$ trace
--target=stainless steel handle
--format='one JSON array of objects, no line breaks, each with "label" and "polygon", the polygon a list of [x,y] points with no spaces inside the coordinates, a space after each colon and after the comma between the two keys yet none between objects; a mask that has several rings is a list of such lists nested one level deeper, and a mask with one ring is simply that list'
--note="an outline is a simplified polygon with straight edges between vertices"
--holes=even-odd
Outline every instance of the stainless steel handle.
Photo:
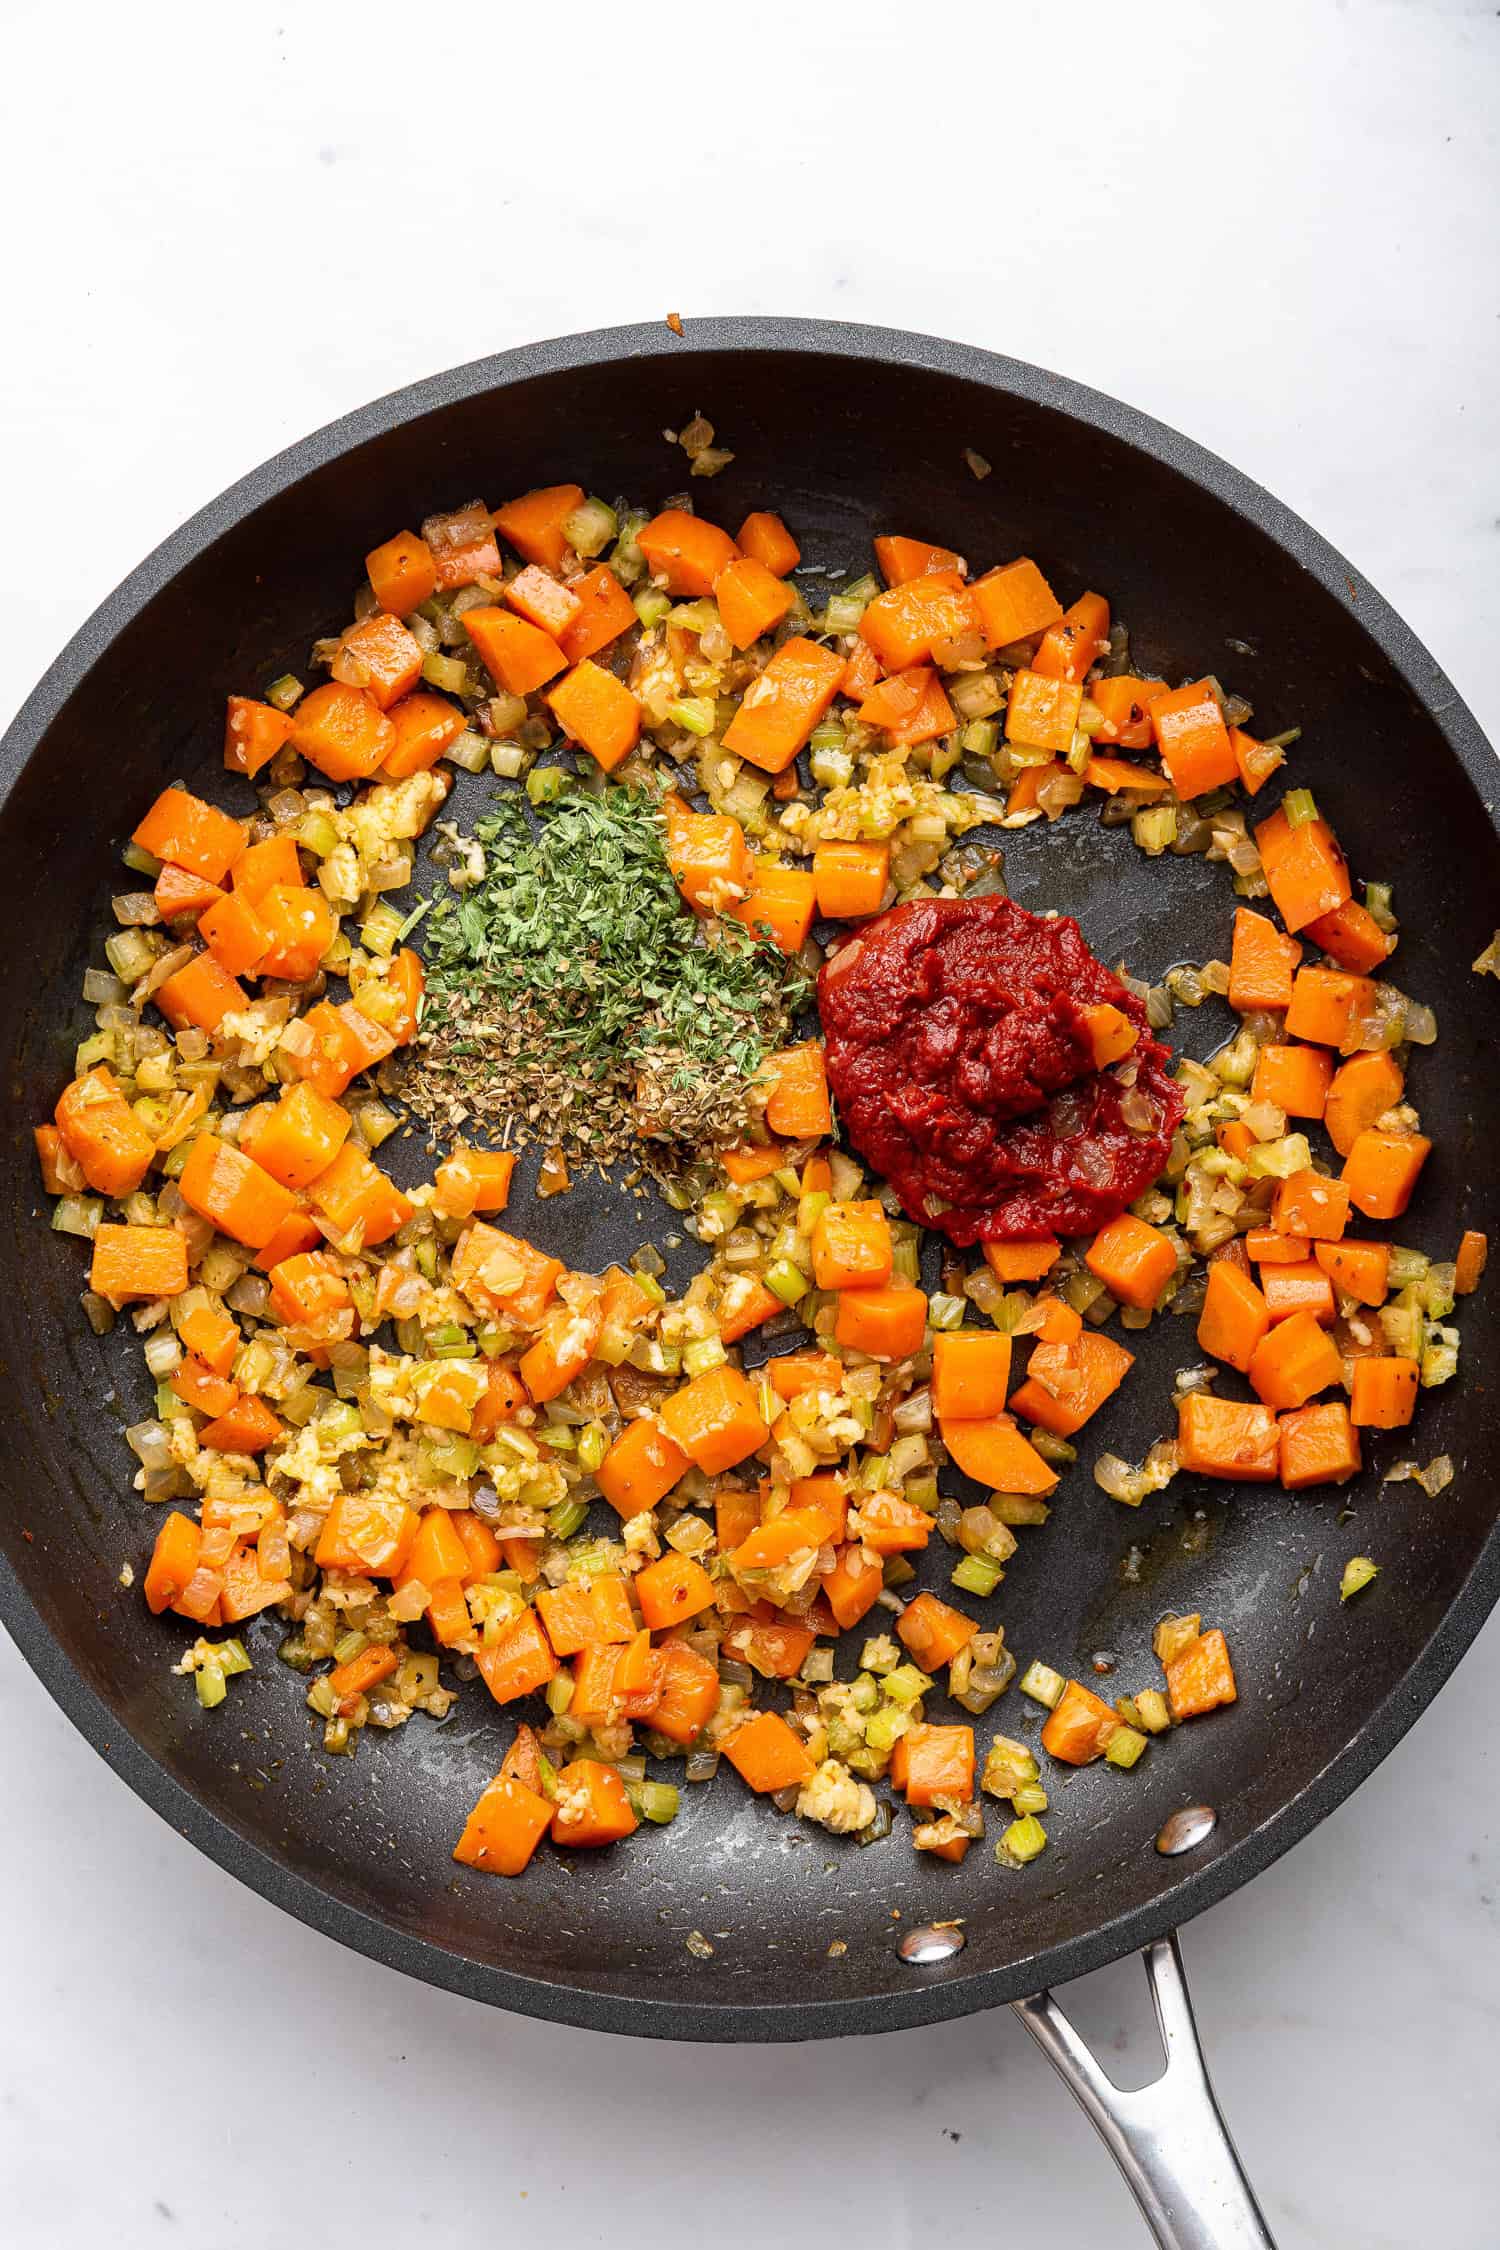
[{"label": "stainless steel handle", "polygon": [[1049,1991],[1015,2003],[1016,2012],[1093,2123],[1124,2176],[1161,2250],[1276,2250],[1212,2089],[1198,2036],[1176,1934],[1145,1949],[1143,1956],[1165,2054],[1163,2073],[1142,2089],[1124,2092],[1109,2077]]}]

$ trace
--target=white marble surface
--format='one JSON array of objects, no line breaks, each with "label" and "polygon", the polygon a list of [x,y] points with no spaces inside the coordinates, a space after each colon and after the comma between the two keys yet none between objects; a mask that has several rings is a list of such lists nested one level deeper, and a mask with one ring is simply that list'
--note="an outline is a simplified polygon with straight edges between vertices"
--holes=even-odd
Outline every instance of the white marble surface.
[{"label": "white marble surface", "polygon": [[[0,713],[8,713],[87,610],[179,519],[264,455],[346,408],[428,371],[526,338],[680,310],[826,313],[959,335],[1065,371],[1142,405],[1231,457],[1329,534],[1405,612],[1494,734],[1500,732],[1494,665],[1498,374],[1492,274],[1498,22],[1492,5],[1244,0],[814,11],[771,4],[715,33],[714,12],[438,10],[255,0],[134,10],[9,0],[0,160],[8,314],[0,374],[0,467],[6,491]],[[1071,2247],[1145,2240],[1107,2160],[1006,2016],[838,2047],[713,2052],[625,2045],[503,2017],[395,1978],[282,1918],[195,1854],[111,1778],[0,1639],[6,1851],[0,1855],[0,2236],[16,2250],[262,2245],[328,2204],[375,2212],[384,2239],[480,2223],[550,2245],[735,2236],[808,2244],[829,2223],[878,2250],[977,2226]],[[1500,2237],[1495,2052],[1500,2006],[1493,1712],[1500,1701],[1500,1624],[1492,1624],[1432,1711],[1360,1795],[1274,1871],[1191,1929],[1187,1953],[1221,2091],[1283,2250],[1480,2250]],[[1123,1968],[1073,1991],[1079,2015],[1112,2049],[1139,2044],[1144,1995]]]}]

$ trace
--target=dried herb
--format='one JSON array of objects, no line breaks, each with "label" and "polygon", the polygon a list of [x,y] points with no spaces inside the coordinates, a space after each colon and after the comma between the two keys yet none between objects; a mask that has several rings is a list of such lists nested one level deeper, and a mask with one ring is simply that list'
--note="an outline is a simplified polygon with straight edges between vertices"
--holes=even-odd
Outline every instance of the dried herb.
[{"label": "dried herb", "polygon": [[528,816],[518,795],[508,795],[474,827],[482,873],[466,840],[459,841],[467,888],[435,895],[422,932],[429,998],[402,1091],[413,1110],[444,1133],[475,1126],[516,1139],[543,1138],[570,1158],[606,1165],[629,1153],[668,1177],[744,1129],[747,1090],[766,1052],[785,1042],[811,989],[808,977],[771,944],[729,921],[700,921],[684,909],[666,861],[663,827],[654,797],[640,789],[608,788],[601,794],[569,794]]}]

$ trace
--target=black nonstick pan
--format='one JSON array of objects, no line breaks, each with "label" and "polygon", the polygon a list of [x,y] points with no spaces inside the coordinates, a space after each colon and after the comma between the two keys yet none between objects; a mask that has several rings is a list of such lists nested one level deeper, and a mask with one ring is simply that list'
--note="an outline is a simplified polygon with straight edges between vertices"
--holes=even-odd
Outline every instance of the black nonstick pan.
[{"label": "black nonstick pan", "polygon": [[[472,364],[358,411],[256,471],[173,536],[112,596],[45,675],[0,749],[0,842],[11,950],[0,1005],[12,1152],[0,1188],[0,1347],[9,1408],[0,1425],[0,1615],[58,1701],[128,1783],[221,1864],[308,1922],[398,1969],[498,2006],[604,2030],[687,2039],[798,2040],[903,2027],[1015,2001],[1108,2137],[1161,2241],[1185,2246],[1268,2241],[1201,2077],[1171,1932],[1294,1844],[1376,1766],[1453,1668],[1500,1591],[1492,1466],[1500,1441],[1495,1294],[1467,1300],[1459,1381],[1423,1397],[1417,1431],[1374,1437],[1355,1485],[1307,1497],[1183,1478],[1136,1513],[1095,1490],[1086,1464],[1104,1446],[1136,1459],[1169,1420],[1171,1371],[1197,1357],[1189,1323],[1160,1321],[1140,1340],[1137,1375],[1098,1420],[1046,1526],[1027,1533],[996,1606],[1015,1652],[1084,1675],[1095,1651],[1120,1656],[1119,1685],[1149,1683],[1151,1625],[1166,1610],[1197,1609],[1230,1631],[1241,1701],[1161,1742],[1129,1776],[1096,1766],[1055,1788],[1045,1858],[1019,1873],[978,1848],[957,1868],[912,1853],[902,1837],[866,1850],[776,1816],[729,1776],[686,1792],[679,1820],[610,1854],[542,1856],[517,1883],[473,1877],[449,1859],[461,1814],[499,1763],[511,1726],[476,1686],[445,1725],[367,1737],[355,1762],[309,1755],[308,1715],[266,1632],[226,1714],[202,1712],[170,1672],[184,1636],[117,1583],[150,1540],[119,1429],[145,1411],[145,1377],[133,1338],[94,1340],[79,1313],[80,1247],[45,1228],[28,1128],[49,1114],[85,1020],[79,982],[133,821],[170,778],[212,785],[228,691],[255,692],[345,618],[364,552],[433,509],[572,477],[655,504],[685,481],[663,431],[702,407],[737,458],[699,504],[732,527],[754,505],[782,511],[814,568],[861,564],[880,529],[928,535],[983,562],[1029,552],[1063,593],[1107,589],[1144,668],[1183,678],[1213,670],[1254,701],[1258,733],[1301,725],[1295,779],[1312,787],[1361,874],[1392,879],[1403,935],[1393,974],[1439,1014],[1440,1044],[1416,1056],[1412,1088],[1436,1147],[1401,1238],[1450,1257],[1463,1225],[1487,1226],[1500,1124],[1492,987],[1469,968],[1494,931],[1500,880],[1492,753],[1437,665],[1371,588],[1310,529],[1226,465],[1128,408],[1027,366],[927,338],[832,324],[733,319],[586,334]],[[1095,952],[1147,978],[1227,950],[1232,902],[1225,873],[1193,858],[1148,860],[1085,812],[1006,840],[1010,890],[1024,905],[1075,912]],[[1170,2054],[1158,2088],[1118,2096],[1039,1992],[1145,1947]],[[564,1257],[594,1268],[642,1239],[642,1206],[586,1186],[515,1216]],[[1457,1477],[1437,1501],[1381,1472],[1407,1452],[1451,1454]],[[1153,1842],[1169,1815],[1196,1804],[1218,1817],[1191,1851],[1163,1857]],[[1203,1054],[1229,1027],[1212,1005],[1180,1016],[1171,1037]],[[1341,1611],[1339,1566],[1359,1550],[1382,1561],[1375,1588]],[[1014,1691],[994,1719],[1020,1729]],[[489,785],[467,782],[463,818]]]}]

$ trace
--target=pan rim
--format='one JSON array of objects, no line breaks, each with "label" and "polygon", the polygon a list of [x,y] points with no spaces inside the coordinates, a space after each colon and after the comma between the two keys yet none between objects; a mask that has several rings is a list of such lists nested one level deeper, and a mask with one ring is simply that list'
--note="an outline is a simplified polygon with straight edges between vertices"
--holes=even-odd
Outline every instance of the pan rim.
[{"label": "pan rim", "polygon": [[[142,1747],[62,1651],[5,1556],[0,1556],[0,1619],[55,1702],[131,1790],[223,1869],[305,1923],[385,1966],[460,1995],[545,2020],[624,2035],[706,2041],[776,2042],[859,2035],[938,2022],[1030,1995],[1043,1984],[1067,1982],[1169,1933],[1265,1870],[1342,1802],[1394,1748],[1457,1665],[1500,1596],[1500,1529],[1495,1530],[1409,1670],[1305,1789],[1205,1868],[1085,1934],[1003,1969],[964,1969],[961,1958],[904,1989],[784,2005],[626,1997],[584,1984],[549,1984],[449,1950],[366,1912],[285,1865],[206,1806]],[[1055,410],[1152,458],[1252,522],[1355,619],[1438,729],[1473,786],[1492,830],[1500,836],[1495,755],[1473,715],[1417,635],[1330,543],[1256,482],[1173,428],[1095,389],[1004,355],[917,332],[831,321],[761,315],[692,320],[680,342],[657,321],[581,332],[487,356],[397,389],[331,422],[249,471],[170,534],[105,598],[54,659],[0,740],[0,806],[58,713],[119,634],[190,562],[259,507],[327,463],[402,424],[473,396],[579,368],[710,350],[863,361],[948,375]]]}]

